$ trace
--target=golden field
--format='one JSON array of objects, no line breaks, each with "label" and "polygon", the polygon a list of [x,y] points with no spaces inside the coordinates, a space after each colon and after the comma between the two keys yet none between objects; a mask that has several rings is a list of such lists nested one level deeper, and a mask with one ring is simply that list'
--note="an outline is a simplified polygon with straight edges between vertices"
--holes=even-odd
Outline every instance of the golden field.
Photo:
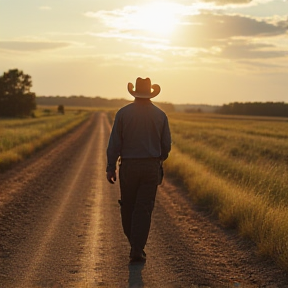
[{"label": "golden field", "polygon": [[239,233],[255,242],[261,254],[270,256],[274,259],[283,267],[288,270],[288,128],[288,119],[278,118],[222,116],[214,114],[200,114],[174,113],[168,115],[172,136],[173,147],[169,157],[165,164],[166,173],[184,184],[194,202],[205,209],[209,209],[225,226],[238,229]]},{"label": "golden field", "polygon": [[[224,226],[238,230],[242,237],[251,239],[256,244],[261,255],[271,257],[288,272],[288,128],[288,119],[278,118],[227,116],[212,114],[168,113],[172,139],[172,150],[165,164],[165,174],[183,184],[195,204],[212,213]],[[84,111],[77,108],[66,110],[65,115],[60,115],[46,107],[41,107],[36,112],[36,117],[28,119],[0,119],[0,170],[4,170],[65,133],[87,119],[92,111]],[[111,124],[115,114],[115,109],[105,109]]]},{"label": "golden field", "polygon": [[3,171],[12,166],[13,164],[22,160],[40,148],[50,143],[58,137],[66,133],[88,118],[91,112],[77,109],[66,109],[65,114],[63,115],[57,113],[57,108],[45,107],[41,107],[35,111],[35,118],[15,119],[0,119],[0,171]]}]

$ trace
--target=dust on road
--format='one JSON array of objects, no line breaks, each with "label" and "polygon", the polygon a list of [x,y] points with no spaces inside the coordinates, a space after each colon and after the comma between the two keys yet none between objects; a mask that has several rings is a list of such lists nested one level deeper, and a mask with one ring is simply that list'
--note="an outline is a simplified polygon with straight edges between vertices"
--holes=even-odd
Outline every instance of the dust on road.
[{"label": "dust on road", "polygon": [[108,183],[105,177],[106,158],[105,153],[111,127],[105,113],[98,112],[75,130],[11,170],[0,175],[0,288],[59,287],[279,287],[288,287],[288,279],[286,274],[275,266],[271,260],[259,258],[253,245],[240,239],[234,231],[228,231],[221,227],[218,222],[199,210],[191,204],[185,191],[166,179],[158,190],[151,229],[146,249],[147,259],[145,266],[128,266],[130,247],[122,231],[118,202],[119,196],[119,183],[112,185]]}]

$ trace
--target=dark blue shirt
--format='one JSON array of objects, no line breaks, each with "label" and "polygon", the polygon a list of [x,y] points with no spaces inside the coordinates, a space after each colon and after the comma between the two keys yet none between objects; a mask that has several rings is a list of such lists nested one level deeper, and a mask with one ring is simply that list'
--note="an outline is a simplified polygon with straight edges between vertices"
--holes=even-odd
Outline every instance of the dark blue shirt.
[{"label": "dark blue shirt", "polygon": [[136,98],[134,102],[120,109],[116,114],[107,150],[107,158],[108,162],[107,171],[115,171],[117,159],[120,157],[123,159],[158,158],[163,161],[167,158],[171,148],[171,136],[167,116],[162,110],[157,107],[148,99],[138,99]]}]

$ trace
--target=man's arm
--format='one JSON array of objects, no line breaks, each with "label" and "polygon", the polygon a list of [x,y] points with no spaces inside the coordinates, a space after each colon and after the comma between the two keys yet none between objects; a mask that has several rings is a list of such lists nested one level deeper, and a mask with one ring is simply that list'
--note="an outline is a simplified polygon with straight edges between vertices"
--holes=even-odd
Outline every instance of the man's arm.
[{"label": "man's arm", "polygon": [[119,159],[121,148],[122,143],[121,140],[121,125],[118,113],[117,113],[115,117],[114,123],[112,128],[107,149],[107,160],[106,177],[108,181],[113,185],[116,180],[116,164],[118,157]]}]

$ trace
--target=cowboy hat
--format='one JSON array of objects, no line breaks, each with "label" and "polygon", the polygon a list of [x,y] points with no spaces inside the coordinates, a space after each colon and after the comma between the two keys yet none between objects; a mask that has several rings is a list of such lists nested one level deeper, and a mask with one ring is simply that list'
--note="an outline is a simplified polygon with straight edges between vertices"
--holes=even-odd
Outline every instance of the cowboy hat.
[{"label": "cowboy hat", "polygon": [[[132,83],[128,83],[128,90],[131,95],[138,98],[152,98],[156,96],[160,93],[160,86],[157,84],[153,84],[151,87],[151,82],[150,78],[143,79],[139,77],[136,80],[136,88],[134,92],[133,88],[134,90],[134,86]],[[151,89],[152,87],[153,91],[151,93]]]}]

